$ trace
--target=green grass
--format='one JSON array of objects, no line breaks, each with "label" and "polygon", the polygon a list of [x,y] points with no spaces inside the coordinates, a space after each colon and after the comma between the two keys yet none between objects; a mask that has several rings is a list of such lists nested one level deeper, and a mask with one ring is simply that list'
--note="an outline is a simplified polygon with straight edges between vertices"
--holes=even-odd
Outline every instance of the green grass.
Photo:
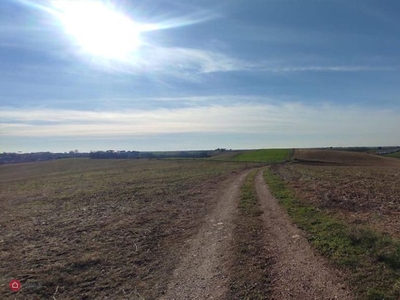
[{"label": "green grass", "polygon": [[276,163],[283,162],[289,160],[292,154],[292,149],[262,149],[258,150],[250,151],[245,151],[234,156],[233,159],[235,161],[258,162]]},{"label": "green grass", "polygon": [[308,233],[310,243],[324,256],[337,266],[344,269],[349,283],[353,286],[360,299],[373,300],[377,299],[394,300],[400,298],[400,242],[395,240],[388,236],[377,233],[363,226],[348,225],[338,220],[321,210],[297,200],[281,179],[270,170],[264,171],[264,177],[274,195],[287,210],[293,221],[302,229]]},{"label": "green grass", "polygon": [[239,204],[239,208],[242,214],[244,214],[251,217],[256,217],[261,215],[261,210],[260,212],[258,201],[255,192],[254,183],[257,170],[253,170],[247,177],[244,183],[241,188],[241,196]]},{"label": "green grass", "polygon": [[270,291],[270,282],[268,274],[268,267],[270,263],[267,253],[265,253],[263,238],[261,212],[255,190],[254,180],[258,170],[253,170],[247,177],[241,188],[241,192],[239,206],[239,212],[235,220],[234,239],[234,253],[235,257],[234,264],[231,270],[231,275],[229,285],[228,299],[268,299]]}]

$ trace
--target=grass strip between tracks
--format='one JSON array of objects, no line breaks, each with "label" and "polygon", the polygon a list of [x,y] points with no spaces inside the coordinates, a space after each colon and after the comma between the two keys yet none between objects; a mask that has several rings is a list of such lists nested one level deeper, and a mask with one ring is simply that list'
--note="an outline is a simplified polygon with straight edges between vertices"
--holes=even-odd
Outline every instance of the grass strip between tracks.
[{"label": "grass strip between tracks", "polygon": [[243,185],[240,191],[240,200],[238,213],[236,217],[233,242],[234,252],[234,263],[231,270],[231,274],[228,299],[268,299],[270,286],[268,274],[268,267],[270,263],[263,244],[263,228],[261,216],[262,212],[256,195],[255,186],[255,176],[258,170],[254,170],[247,176]]},{"label": "grass strip between tracks", "polygon": [[287,210],[295,224],[308,233],[308,240],[319,252],[337,266],[345,270],[347,280],[355,290],[359,299],[381,299],[390,300],[400,299],[400,242],[393,239],[386,235],[379,234],[363,226],[348,225],[336,219],[324,211],[296,199],[293,193],[285,185],[284,181],[269,169],[265,169],[264,177],[272,193]]}]

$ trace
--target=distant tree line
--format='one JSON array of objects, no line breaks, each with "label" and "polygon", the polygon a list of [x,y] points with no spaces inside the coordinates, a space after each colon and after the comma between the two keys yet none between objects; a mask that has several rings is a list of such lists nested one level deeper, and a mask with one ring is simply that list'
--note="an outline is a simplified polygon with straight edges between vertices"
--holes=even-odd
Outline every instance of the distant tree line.
[{"label": "distant tree line", "polygon": [[400,152],[400,147],[392,148],[387,148],[389,147],[383,148],[384,147],[379,147],[377,152],[375,153],[379,155],[384,155]]},{"label": "distant tree line", "polygon": [[141,152],[140,155],[141,158],[192,158],[204,158],[209,157],[212,155],[207,151],[169,151],[167,152]]},{"label": "distant tree line", "polygon": [[143,158],[151,159],[174,158],[204,158],[212,156],[208,151],[178,151],[156,152],[150,152],[128,151],[117,151],[109,150],[107,151],[98,151],[90,153],[90,158],[95,159],[132,159],[132,158],[136,159]]},{"label": "distant tree line", "polygon": [[138,159],[139,157],[140,152],[136,151],[118,151],[108,150],[106,151],[102,151],[90,152],[89,158],[93,159]]},{"label": "distant tree line", "polygon": [[331,149],[336,150],[348,151],[353,152],[367,152],[372,150],[372,148],[368,147],[331,147]]},{"label": "distant tree line", "polygon": [[357,152],[366,152],[375,154],[380,155],[384,155],[393,153],[400,152],[400,146],[382,146],[380,147],[331,147],[331,149],[335,150],[339,150]]},{"label": "distant tree line", "polygon": [[7,152],[0,153],[0,164],[20,163],[27,162],[31,162],[44,161],[62,159],[75,157],[89,157],[89,153],[80,153],[75,150],[68,153],[58,153],[46,152],[24,153],[5,153]]},{"label": "distant tree line", "polygon": [[26,153],[0,153],[0,164],[20,163],[27,162],[33,162],[72,158],[80,158],[84,157],[94,159],[137,159],[141,158],[150,159],[177,158],[203,158],[210,157],[214,151],[177,151],[155,152],[124,151],[116,151],[112,150],[102,151],[92,151],[89,153],[81,153],[77,150],[61,153],[44,152]]}]

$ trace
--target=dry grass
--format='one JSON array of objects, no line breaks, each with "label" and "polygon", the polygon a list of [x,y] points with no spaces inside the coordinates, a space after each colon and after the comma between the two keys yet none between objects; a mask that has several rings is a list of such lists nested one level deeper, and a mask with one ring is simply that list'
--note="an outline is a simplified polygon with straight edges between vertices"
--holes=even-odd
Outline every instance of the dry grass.
[{"label": "dry grass", "polygon": [[[195,233],[203,217],[212,207],[212,195],[219,187],[218,183],[232,172],[244,169],[244,164],[203,161],[106,160],[70,159],[59,161],[0,166],[0,260],[1,299],[50,299],[53,295],[57,299],[154,299],[164,291],[169,275],[177,262],[185,239]],[[12,277],[21,280],[23,289],[14,295],[6,286]]]},{"label": "dry grass", "polygon": [[[343,271],[344,279],[350,284],[357,295],[357,299],[378,300],[394,300],[400,298],[400,241],[387,234],[383,234],[371,229],[369,222],[351,222],[349,213],[343,213],[344,207],[341,214],[337,213],[337,209],[331,206],[326,206],[310,198],[314,193],[309,191],[304,193],[301,189],[309,185],[304,181],[301,187],[293,184],[292,170],[284,169],[274,166],[274,172],[263,173],[272,191],[286,209],[297,226],[306,231],[309,241],[318,251]],[[329,176],[325,179],[329,182]],[[286,183],[281,179],[285,178]]]},{"label": "dry grass", "polygon": [[296,165],[292,164],[279,169],[279,174],[288,183],[290,187],[296,191],[298,197],[304,199],[317,207],[328,210],[350,223],[354,223],[367,224],[377,231],[389,233],[396,238],[400,238],[400,168],[388,167],[372,167],[368,166],[346,167],[302,165]]}]

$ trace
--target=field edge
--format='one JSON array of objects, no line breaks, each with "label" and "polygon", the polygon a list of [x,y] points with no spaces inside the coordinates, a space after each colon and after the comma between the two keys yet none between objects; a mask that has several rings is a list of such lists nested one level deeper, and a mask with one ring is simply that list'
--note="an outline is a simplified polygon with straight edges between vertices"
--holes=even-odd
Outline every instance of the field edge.
[{"label": "field edge", "polygon": [[312,246],[331,263],[343,271],[347,280],[351,282],[359,298],[371,300],[376,299],[394,300],[400,298],[400,242],[389,237],[375,232],[364,226],[351,226],[335,218],[326,212],[296,199],[292,191],[285,185],[284,181],[269,168],[264,171],[264,178],[273,194],[287,211],[293,222],[301,229],[305,231]]}]

